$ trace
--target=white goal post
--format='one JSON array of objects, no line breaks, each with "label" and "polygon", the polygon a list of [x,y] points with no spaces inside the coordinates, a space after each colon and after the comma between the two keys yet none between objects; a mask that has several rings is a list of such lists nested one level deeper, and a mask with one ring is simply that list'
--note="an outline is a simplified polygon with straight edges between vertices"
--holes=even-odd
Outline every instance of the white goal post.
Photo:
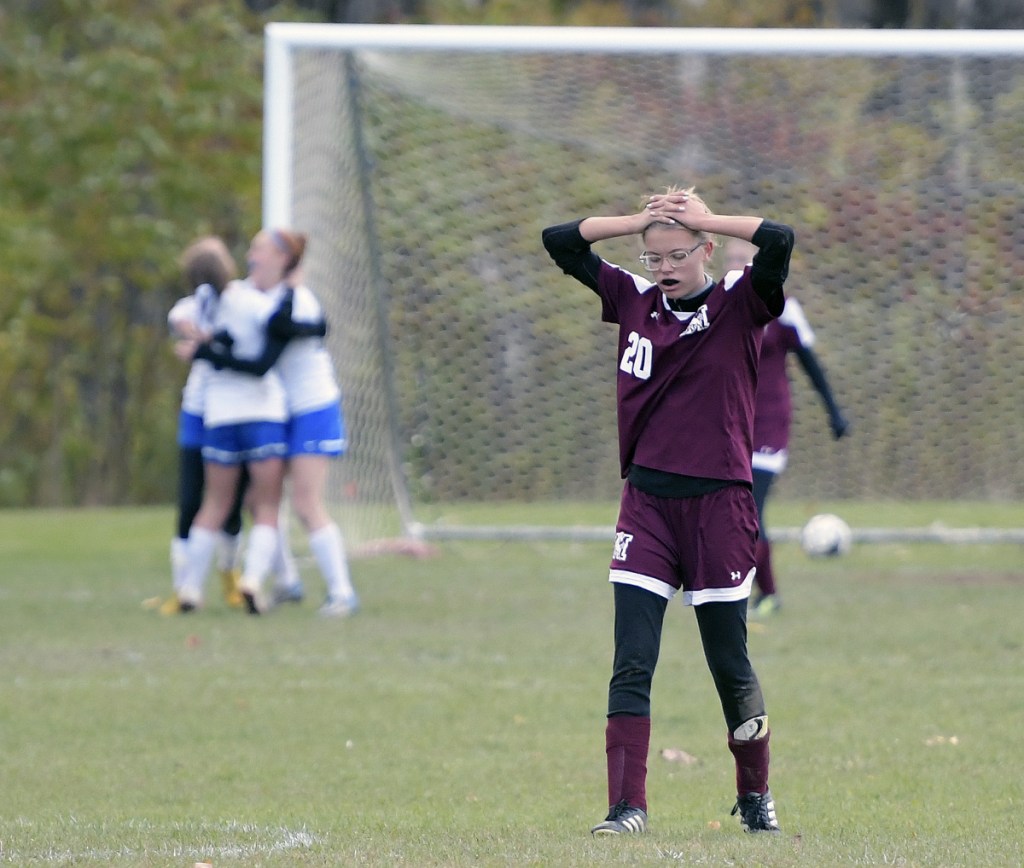
[{"label": "white goal post", "polygon": [[265,114],[263,210],[264,225],[290,225],[292,213],[291,188],[293,52],[298,49],[427,51],[606,53],[615,54],[715,54],[871,56],[942,56],[955,57],[1024,56],[1024,30],[871,30],[861,29],[667,28],[405,25],[269,23],[265,30]]},{"label": "white goal post", "polygon": [[[829,377],[855,425],[849,442],[831,443],[816,397],[794,373],[795,415],[791,466],[778,482],[779,495],[798,499],[1024,499],[1023,436],[1018,421],[1024,375],[1020,210],[1024,179],[1014,143],[1024,139],[1024,31],[420,26],[271,23],[266,27],[263,225],[289,225],[311,234],[307,276],[327,307],[352,446],[332,485],[346,532],[358,543],[381,538],[608,538],[612,528],[439,520],[445,505],[491,503],[614,502],[618,492],[609,336],[590,300],[548,263],[538,241],[541,226],[628,203],[668,183],[694,181],[713,205],[762,211],[797,226],[798,246],[789,283],[809,311]],[[896,532],[904,539],[1022,542],[1024,534],[1014,529],[956,529],[937,526]],[[862,542],[890,539],[886,529],[853,529]],[[798,528],[778,528],[772,536],[795,540]],[[497,322],[477,327],[483,309]]]}]

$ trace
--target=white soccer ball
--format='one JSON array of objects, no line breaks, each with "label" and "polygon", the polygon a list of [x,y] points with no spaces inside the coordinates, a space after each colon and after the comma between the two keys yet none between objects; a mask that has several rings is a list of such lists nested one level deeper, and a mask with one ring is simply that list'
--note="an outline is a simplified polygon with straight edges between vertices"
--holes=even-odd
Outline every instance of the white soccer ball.
[{"label": "white soccer ball", "polygon": [[852,531],[845,521],[834,514],[826,513],[813,516],[803,527],[800,540],[803,550],[811,557],[839,556],[848,552],[852,544]]}]

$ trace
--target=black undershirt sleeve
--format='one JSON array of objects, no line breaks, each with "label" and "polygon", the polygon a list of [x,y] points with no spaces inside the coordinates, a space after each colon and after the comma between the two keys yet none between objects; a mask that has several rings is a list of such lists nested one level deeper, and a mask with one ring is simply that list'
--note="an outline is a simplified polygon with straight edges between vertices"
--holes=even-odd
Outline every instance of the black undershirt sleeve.
[{"label": "black undershirt sleeve", "polygon": [[211,343],[200,344],[196,351],[194,358],[208,360],[218,369],[228,369],[260,377],[265,375],[277,361],[287,344],[287,340],[269,335],[263,353],[256,359],[239,359],[232,354],[230,348],[225,346]]},{"label": "black undershirt sleeve", "polygon": [[577,220],[549,227],[542,231],[542,241],[545,248],[554,261],[565,274],[573,277],[591,289],[596,291],[598,287],[598,277],[600,270],[601,258],[591,250],[591,246],[582,236],[578,227],[584,218]]},{"label": "black undershirt sleeve", "polygon": [[822,399],[830,416],[836,415],[838,409],[833,394],[825,374],[813,350],[809,347],[800,346],[794,351],[805,372]]},{"label": "black undershirt sleeve", "polygon": [[267,340],[263,353],[256,359],[240,359],[232,354],[230,338],[219,335],[209,342],[199,345],[194,358],[208,360],[218,369],[228,369],[257,376],[264,376],[278,360],[288,342],[293,338],[324,337],[327,332],[326,320],[322,318],[314,322],[294,321],[293,316],[294,289],[289,288],[278,308],[269,319],[267,325]]},{"label": "black undershirt sleeve", "polygon": [[751,280],[755,291],[775,316],[779,316],[785,303],[783,285],[788,275],[789,262],[795,239],[795,234],[792,227],[764,219],[751,240],[759,248],[753,259],[751,270]]},{"label": "black undershirt sleeve", "polygon": [[835,399],[825,373],[816,355],[810,347],[801,346],[797,348],[795,352],[802,367],[822,399],[829,417],[830,426],[834,437],[838,439],[849,433],[849,423]]}]

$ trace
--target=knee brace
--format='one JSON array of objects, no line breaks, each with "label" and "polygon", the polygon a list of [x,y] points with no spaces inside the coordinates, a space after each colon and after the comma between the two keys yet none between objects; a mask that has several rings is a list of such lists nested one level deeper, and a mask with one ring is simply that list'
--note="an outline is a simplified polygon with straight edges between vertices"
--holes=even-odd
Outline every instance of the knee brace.
[{"label": "knee brace", "polygon": [[745,742],[754,741],[766,738],[768,734],[768,722],[767,715],[762,715],[749,719],[743,723],[733,731],[732,736],[733,740],[739,742]]}]

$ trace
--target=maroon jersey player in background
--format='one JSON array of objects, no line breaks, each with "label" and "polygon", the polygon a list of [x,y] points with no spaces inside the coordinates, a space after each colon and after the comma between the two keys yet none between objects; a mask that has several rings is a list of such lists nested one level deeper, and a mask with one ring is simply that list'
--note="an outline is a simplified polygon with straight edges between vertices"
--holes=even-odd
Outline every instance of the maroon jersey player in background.
[{"label": "maroon jersey player in background", "polygon": [[[727,723],[727,744],[735,759],[737,798],[733,811],[747,832],[777,832],[779,828],[768,782],[769,732],[762,690],[747,655],[746,605],[754,579],[757,524],[750,464],[758,360],[765,326],[784,310],[783,290],[794,237],[790,227],[755,216],[715,216],[692,190],[672,189],[649,198],[643,210],[630,215],[589,217],[544,229],[543,244],[558,266],[599,295],[603,321],[618,324],[617,409],[621,472],[625,479],[610,570],[615,606],[614,653],[605,732],[609,810],[606,819],[592,828],[593,835],[643,833],[647,826],[646,778],[651,726],[650,694],[667,603],[680,590],[684,604],[693,606],[705,654]],[[707,274],[715,243],[712,233],[750,241],[759,248],[751,268],[716,283]],[[640,262],[651,275],[650,280],[605,261],[590,249],[592,242],[636,234],[644,244]]]},{"label": "maroon jersey player in background", "polygon": [[[765,505],[774,481],[787,465],[790,428],[792,417],[792,399],[786,365],[789,354],[794,354],[821,398],[827,413],[832,434],[837,441],[849,432],[849,423],[836,401],[825,373],[813,349],[815,336],[799,302],[789,294],[781,316],[766,326],[762,343],[756,395],[752,463],[753,489],[760,527],[756,553],[755,594],[749,609],[751,616],[765,617],[776,612],[781,605],[772,565],[770,540],[765,530]],[[724,265],[726,273],[744,269],[758,249],[740,239],[731,239],[724,246]]]}]

